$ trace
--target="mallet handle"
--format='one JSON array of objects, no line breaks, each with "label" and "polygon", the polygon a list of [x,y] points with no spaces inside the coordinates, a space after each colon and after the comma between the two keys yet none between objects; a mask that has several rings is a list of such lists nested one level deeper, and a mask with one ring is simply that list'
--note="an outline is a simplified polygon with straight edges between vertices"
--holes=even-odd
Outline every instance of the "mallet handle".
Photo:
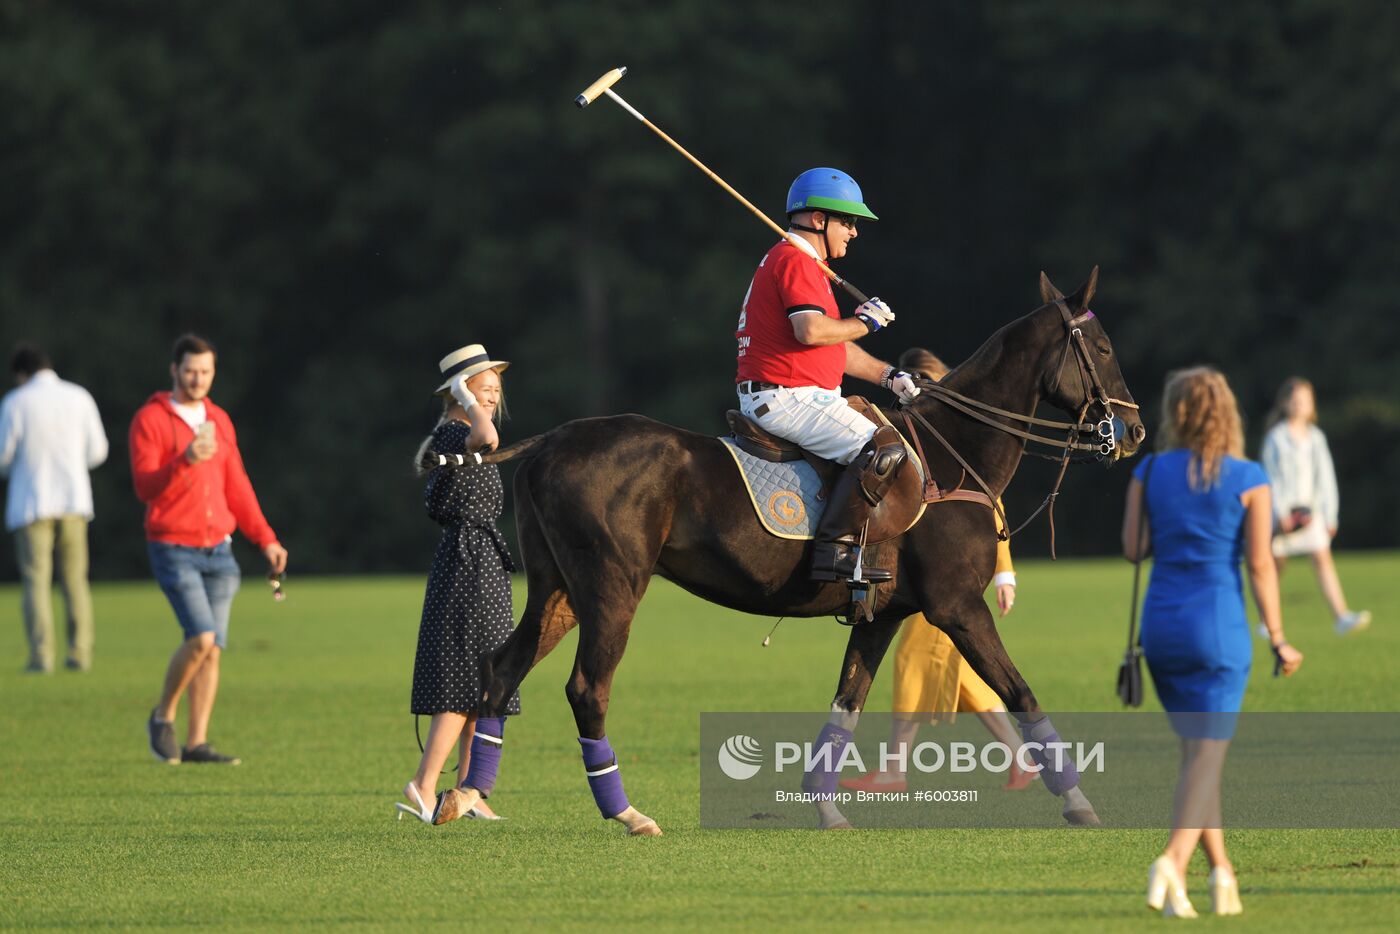
[{"label": "mallet handle", "polygon": [[575,102],[578,107],[582,108],[593,102],[602,93],[622,78],[627,72],[626,66],[620,66],[607,72],[589,86],[575,98]]},{"label": "mallet handle", "polygon": [[[610,85],[617,80],[613,79],[600,89],[600,93],[605,93],[625,110],[650,129],[737,200],[783,239],[794,240],[798,237],[784,230],[747,199],[662,130],[637,111],[611,89]],[[813,257],[818,266],[831,281],[840,286],[861,304],[870,301],[868,297],[836,273],[823,261]],[[606,75],[588,89],[596,87],[607,79]],[[804,242],[800,247],[805,253],[807,248]]]}]

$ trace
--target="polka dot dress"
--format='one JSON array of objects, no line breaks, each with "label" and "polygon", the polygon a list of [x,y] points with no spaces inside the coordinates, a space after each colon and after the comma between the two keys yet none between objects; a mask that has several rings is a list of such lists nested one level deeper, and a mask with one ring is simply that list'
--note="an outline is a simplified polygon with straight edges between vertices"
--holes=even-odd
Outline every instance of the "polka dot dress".
[{"label": "polka dot dress", "polygon": [[[499,470],[494,464],[456,468],[439,468],[430,475],[424,496],[428,515],[445,528],[427,582],[414,669],[411,703],[412,713],[475,712],[480,708],[482,691],[481,668],[488,655],[504,643],[512,630],[513,617],[510,574],[515,568],[505,541],[495,524],[503,509],[503,488]],[[433,450],[444,452],[464,452],[470,429],[465,423],[452,421],[440,425],[434,432]],[[504,713],[514,715],[521,711],[518,692],[510,698]]]}]

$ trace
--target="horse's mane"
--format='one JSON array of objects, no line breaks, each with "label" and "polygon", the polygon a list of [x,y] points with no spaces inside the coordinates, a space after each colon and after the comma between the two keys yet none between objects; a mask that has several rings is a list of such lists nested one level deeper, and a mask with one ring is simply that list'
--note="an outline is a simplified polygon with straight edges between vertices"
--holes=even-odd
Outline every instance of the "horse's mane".
[{"label": "horse's mane", "polygon": [[[957,389],[972,367],[982,363],[991,364],[994,357],[1002,351],[1007,333],[1045,310],[1049,305],[1043,304],[1030,312],[1014,319],[1003,325],[986,338],[970,355],[946,372],[940,381],[932,381],[917,376],[915,380],[917,386],[926,390],[933,386],[941,385],[947,388]],[[929,402],[937,397],[936,391],[928,394]]]}]

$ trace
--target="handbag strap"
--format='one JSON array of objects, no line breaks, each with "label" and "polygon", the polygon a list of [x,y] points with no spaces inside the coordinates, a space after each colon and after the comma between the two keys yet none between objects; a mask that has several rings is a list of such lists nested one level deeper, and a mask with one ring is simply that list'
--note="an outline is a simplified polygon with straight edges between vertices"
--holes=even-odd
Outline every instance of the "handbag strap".
[{"label": "handbag strap", "polygon": [[1132,599],[1130,606],[1130,617],[1128,639],[1128,647],[1130,651],[1141,644],[1136,625],[1139,598],[1141,570],[1146,544],[1149,514],[1148,505],[1148,482],[1156,459],[1155,455],[1149,455],[1144,469],[1139,520],[1139,539],[1135,566]]}]

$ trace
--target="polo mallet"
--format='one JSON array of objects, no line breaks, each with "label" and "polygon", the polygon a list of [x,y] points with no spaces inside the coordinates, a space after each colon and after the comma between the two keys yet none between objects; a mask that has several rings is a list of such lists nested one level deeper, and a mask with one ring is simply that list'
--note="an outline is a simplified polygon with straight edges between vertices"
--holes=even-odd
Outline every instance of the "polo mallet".
[{"label": "polo mallet", "polygon": [[677,151],[733,197],[782,238],[788,240],[813,258],[825,275],[834,283],[840,286],[862,305],[870,299],[849,282],[842,278],[824,262],[813,255],[809,244],[797,235],[784,230],[731,186],[613,91],[612,86],[628,73],[626,66],[620,66],[604,74],[574,99],[579,108],[583,108],[605,94]]}]

